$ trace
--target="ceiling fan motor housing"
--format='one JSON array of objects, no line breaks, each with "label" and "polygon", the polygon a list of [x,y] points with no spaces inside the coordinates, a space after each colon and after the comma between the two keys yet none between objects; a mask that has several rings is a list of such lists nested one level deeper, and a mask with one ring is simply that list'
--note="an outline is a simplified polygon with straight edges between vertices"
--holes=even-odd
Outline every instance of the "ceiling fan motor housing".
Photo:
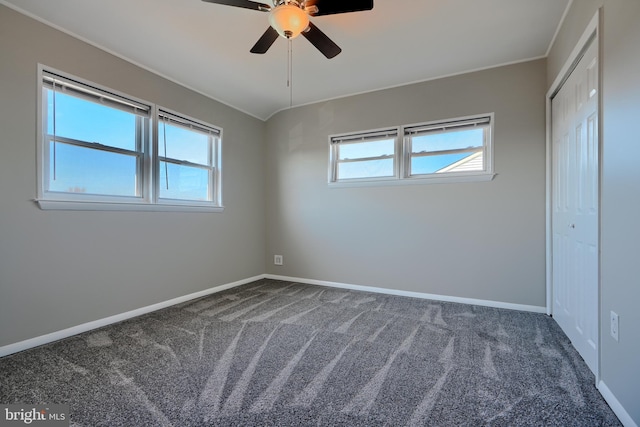
[{"label": "ceiling fan motor housing", "polygon": [[297,1],[289,1],[287,2],[281,2],[271,10],[269,18],[270,25],[283,37],[290,39],[295,38],[309,26],[309,20],[307,12],[301,8]]}]

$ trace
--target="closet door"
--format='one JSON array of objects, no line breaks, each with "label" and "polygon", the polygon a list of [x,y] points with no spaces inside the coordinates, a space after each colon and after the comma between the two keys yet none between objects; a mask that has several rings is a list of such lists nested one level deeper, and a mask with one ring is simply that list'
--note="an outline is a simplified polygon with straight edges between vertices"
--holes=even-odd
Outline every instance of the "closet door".
[{"label": "closet door", "polygon": [[598,313],[599,191],[598,94],[597,42],[592,41],[582,58],[552,101],[552,226],[553,240],[552,244],[553,316],[593,372],[597,373],[598,343]]}]

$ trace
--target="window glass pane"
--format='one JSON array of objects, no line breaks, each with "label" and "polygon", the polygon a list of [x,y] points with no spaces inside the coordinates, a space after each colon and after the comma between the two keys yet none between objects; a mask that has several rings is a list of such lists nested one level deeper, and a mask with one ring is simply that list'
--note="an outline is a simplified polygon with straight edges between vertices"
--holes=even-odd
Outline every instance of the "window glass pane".
[{"label": "window glass pane", "polygon": [[38,117],[38,125],[42,138],[38,145],[38,157],[42,159],[38,185],[38,195],[44,202],[59,202],[60,207],[70,202],[86,201],[109,204],[108,210],[120,202],[134,206],[151,205],[160,201],[177,206],[210,207],[221,207],[220,172],[222,160],[220,155],[222,129],[129,97],[116,91],[57,72],[42,69],[38,90],[42,94]]},{"label": "window glass pane", "polygon": [[385,139],[387,140],[372,141],[353,143],[339,143],[339,160],[386,156],[390,156],[394,155],[395,149],[395,139]]},{"label": "window glass pane", "polygon": [[[134,151],[136,150],[136,115],[130,113],[56,91],[55,96],[55,115],[56,125],[55,132],[56,136],[69,138],[87,142],[94,142],[113,147]],[[49,89],[44,89],[46,93],[47,107],[47,131],[51,136],[54,132],[53,124],[54,114],[54,91]]]},{"label": "window glass pane", "polygon": [[192,167],[160,161],[160,173],[159,194],[160,198],[167,199],[209,201],[209,170],[200,168]]},{"label": "window glass pane", "polygon": [[[209,165],[210,136],[203,133],[172,124],[171,122],[165,122],[161,120],[158,125],[158,147],[160,156],[205,165]],[[165,150],[165,142],[166,144],[166,153]]]},{"label": "window glass pane", "polygon": [[390,177],[394,176],[394,166],[393,159],[382,159],[380,160],[363,161],[340,163],[338,165],[338,179],[350,179],[374,177]]},{"label": "window glass pane", "polygon": [[[433,182],[483,180],[493,179],[491,132],[492,115],[452,119],[440,122],[407,125],[396,129],[363,131],[357,133],[330,137],[330,184],[352,179],[357,181],[354,185],[365,185],[369,177],[372,182],[391,181],[401,183],[404,179],[418,178],[414,183],[419,183],[421,178],[431,178],[430,175],[439,175],[439,179],[424,182]],[[402,131],[404,143],[399,145],[398,130]]]},{"label": "window glass pane", "polygon": [[453,131],[437,133],[430,133],[412,137],[412,153],[429,152],[446,150],[470,148],[475,147],[482,147],[484,143],[484,128],[471,129],[459,131]]},{"label": "window glass pane", "polygon": [[120,196],[137,196],[137,185],[136,174],[137,157],[114,153],[57,142],[55,146],[55,157],[53,142],[49,142],[49,186],[48,191]]},{"label": "window glass pane", "polygon": [[464,153],[440,155],[417,157],[411,158],[411,175],[439,173],[449,172],[480,171],[484,170],[482,152],[478,153]]}]

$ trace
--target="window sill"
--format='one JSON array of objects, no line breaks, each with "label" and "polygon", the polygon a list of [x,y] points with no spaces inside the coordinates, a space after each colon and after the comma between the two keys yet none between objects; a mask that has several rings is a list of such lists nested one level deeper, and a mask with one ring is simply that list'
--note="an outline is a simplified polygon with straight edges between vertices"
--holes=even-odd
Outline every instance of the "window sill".
[{"label": "window sill", "polygon": [[456,183],[489,182],[493,180],[497,174],[495,173],[483,173],[481,174],[449,175],[450,176],[435,176],[421,177],[378,179],[357,179],[334,182],[329,182],[329,187],[335,188],[354,187],[384,186],[407,185],[420,185],[433,184]]},{"label": "window sill", "polygon": [[174,212],[188,212],[199,213],[222,212],[225,207],[216,206],[198,205],[176,204],[162,204],[103,202],[97,202],[58,200],[52,200],[36,199],[35,201],[42,210],[88,211],[129,211]]}]

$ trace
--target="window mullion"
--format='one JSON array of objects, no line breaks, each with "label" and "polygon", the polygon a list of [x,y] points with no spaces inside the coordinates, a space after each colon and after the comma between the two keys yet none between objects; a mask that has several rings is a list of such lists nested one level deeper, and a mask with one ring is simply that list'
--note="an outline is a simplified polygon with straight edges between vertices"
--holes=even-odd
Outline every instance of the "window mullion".
[{"label": "window mullion", "polygon": [[216,201],[215,188],[214,184],[215,182],[215,176],[216,170],[215,172],[214,153],[214,136],[209,133],[208,140],[208,165],[210,166],[208,178],[208,196],[209,200]]},{"label": "window mullion", "polygon": [[38,156],[40,175],[38,185],[38,197],[42,197],[50,185],[51,162],[48,138],[48,131],[50,118],[48,109],[49,101],[48,90],[41,88],[39,91],[41,98],[40,114],[39,118],[41,122],[39,130],[38,147],[39,154]]},{"label": "window mullion", "polygon": [[401,167],[401,178],[406,178],[410,176],[411,172],[411,138],[404,135],[401,139],[402,143],[401,144],[401,152],[400,157],[402,162]]},{"label": "window mullion", "polygon": [[158,183],[160,178],[159,167],[159,153],[158,116],[157,108],[155,105],[152,112],[151,119],[147,126],[147,131],[149,135],[147,138],[147,143],[149,147],[149,151],[146,156],[149,169],[145,175],[148,181],[145,187],[149,192],[148,201],[153,204],[158,203],[158,196],[159,192]]},{"label": "window mullion", "polygon": [[135,140],[136,149],[140,154],[137,166],[137,179],[138,177],[137,187],[138,195],[148,203],[150,201],[148,184],[149,180],[149,153],[148,130],[148,119],[138,116],[135,121],[136,133]]}]

